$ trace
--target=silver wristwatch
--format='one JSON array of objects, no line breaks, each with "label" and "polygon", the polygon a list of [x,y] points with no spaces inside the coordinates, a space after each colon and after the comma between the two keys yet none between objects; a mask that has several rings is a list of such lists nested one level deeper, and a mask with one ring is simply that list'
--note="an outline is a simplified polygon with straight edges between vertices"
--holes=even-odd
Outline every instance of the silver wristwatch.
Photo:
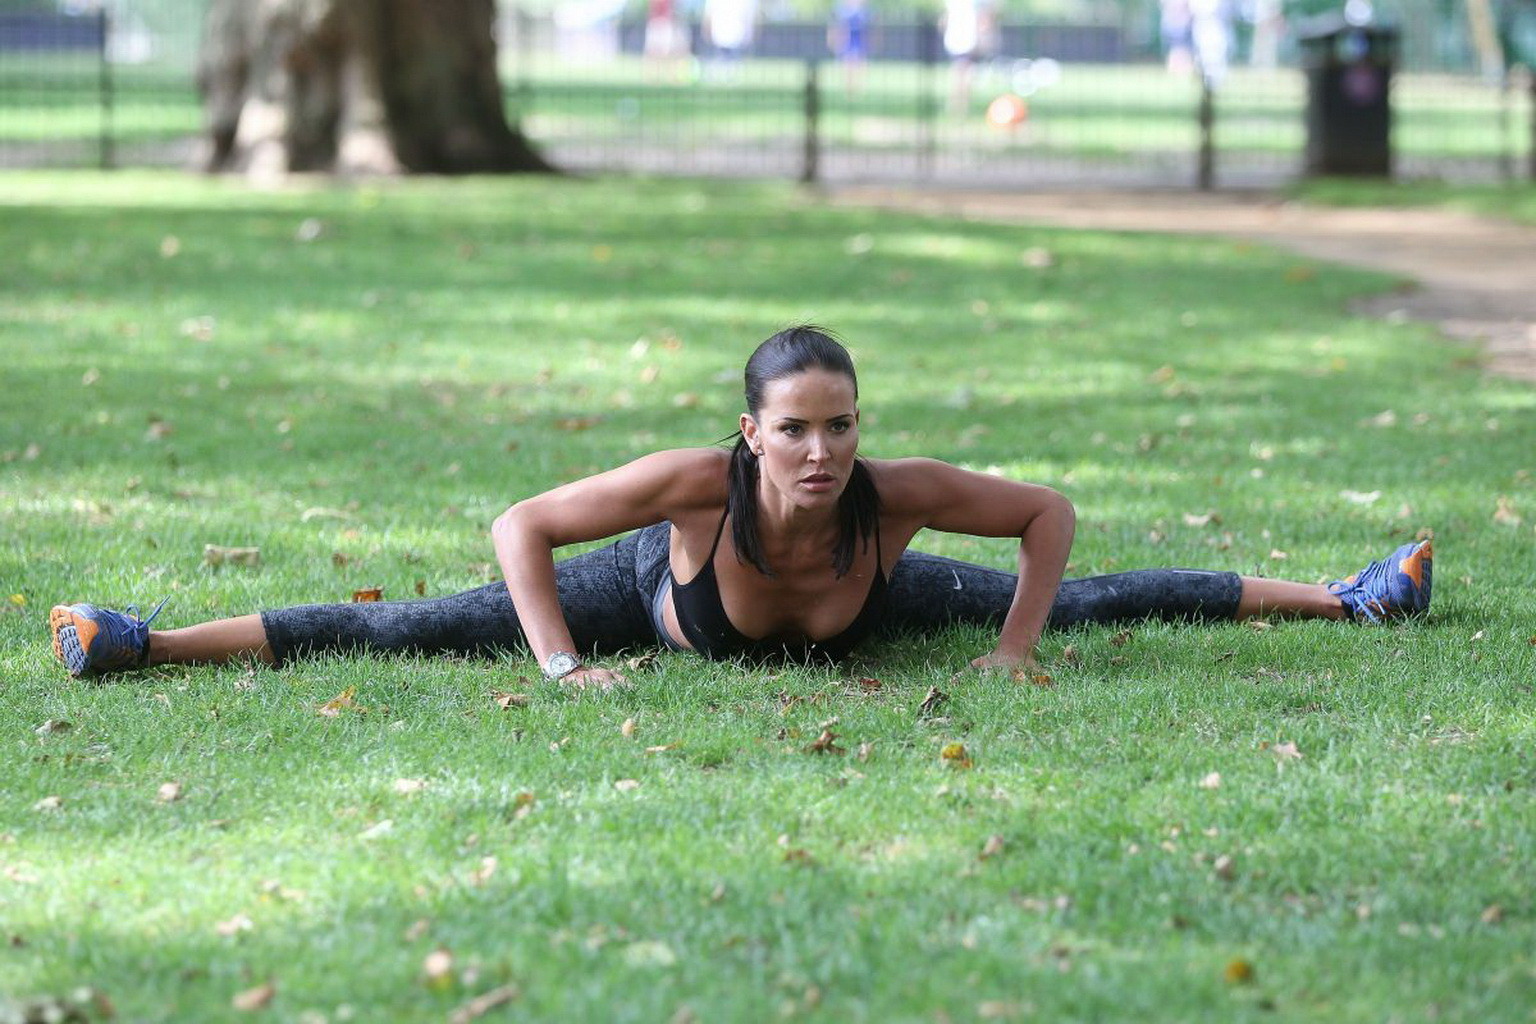
[{"label": "silver wristwatch", "polygon": [[577,669],[581,663],[579,659],[575,654],[565,651],[556,651],[549,656],[542,666],[542,671],[546,679],[553,681],[561,679]]}]

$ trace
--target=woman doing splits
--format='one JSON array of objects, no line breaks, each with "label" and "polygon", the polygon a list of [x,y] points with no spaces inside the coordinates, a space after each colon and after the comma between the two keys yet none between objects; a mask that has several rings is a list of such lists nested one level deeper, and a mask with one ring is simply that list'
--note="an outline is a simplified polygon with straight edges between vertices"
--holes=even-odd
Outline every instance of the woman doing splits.
[{"label": "woman doing splits", "polygon": [[[1431,601],[1431,542],[1408,543],[1354,575],[1324,586],[1186,569],[1153,569],[1062,581],[1076,522],[1072,503],[1049,487],[1009,480],[924,458],[865,459],[858,456],[860,411],[854,366],[846,349],[822,329],[802,325],[778,333],[756,349],[745,367],[745,408],[735,446],[662,451],[520,501],[496,519],[491,535],[505,581],[434,600],[299,606],[159,632],[135,615],[84,604],[54,606],[50,618],[55,653],[75,677],[170,663],[217,663],[245,657],[274,665],[325,652],[382,651],[474,653],[530,649],[548,678],[605,690],[626,680],[598,658],[628,649],[662,646],[718,659],[745,657],[837,662],[873,633],[928,633],[959,622],[997,627],[996,646],[970,661],[975,668],[1033,667],[1044,628],[1153,619],[1224,621],[1271,614],[1371,622],[1424,612]],[[1020,540],[1018,574],[907,550],[910,541],[922,529]],[[554,549],[622,534],[612,545],[556,563]]]}]

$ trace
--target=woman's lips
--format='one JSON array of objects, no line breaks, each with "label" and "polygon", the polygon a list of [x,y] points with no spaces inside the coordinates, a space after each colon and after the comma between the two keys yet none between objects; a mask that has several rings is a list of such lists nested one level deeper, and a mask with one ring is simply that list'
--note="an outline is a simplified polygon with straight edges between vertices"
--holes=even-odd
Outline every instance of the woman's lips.
[{"label": "woman's lips", "polygon": [[836,483],[836,478],[829,474],[813,474],[807,477],[802,478],[801,483],[808,488],[815,490],[825,490],[830,488]]}]

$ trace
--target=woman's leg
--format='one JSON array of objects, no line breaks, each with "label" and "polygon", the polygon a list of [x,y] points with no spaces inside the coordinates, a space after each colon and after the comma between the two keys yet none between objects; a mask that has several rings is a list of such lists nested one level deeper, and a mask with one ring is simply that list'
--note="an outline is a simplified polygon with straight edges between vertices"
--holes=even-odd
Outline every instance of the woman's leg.
[{"label": "woman's leg", "polygon": [[1348,617],[1342,601],[1323,584],[1310,584],[1245,576],[1241,578],[1242,587],[1236,618],[1243,620],[1268,616],[1277,616],[1289,618],[1323,618],[1342,620]]},{"label": "woman's leg", "polygon": [[276,660],[260,615],[253,614],[208,622],[174,630],[150,631],[148,636],[147,665],[174,663],[196,663],[219,664],[234,660],[248,659],[272,665]]},{"label": "woman's leg", "polygon": [[[275,664],[322,653],[368,651],[438,654],[485,655],[522,648],[526,642],[505,584],[500,581],[444,598],[418,601],[352,603],[302,606],[263,613],[260,617]],[[579,652],[609,653],[656,642],[647,611],[635,585],[634,557],[637,535],[630,535],[611,545],[556,563],[556,583],[561,606]]]},{"label": "woman's leg", "polygon": [[[1147,620],[1220,622],[1267,616],[1346,618],[1341,601],[1324,586],[1240,576],[1234,573],[1181,569],[1156,569],[1132,571],[1063,581],[1052,608],[1048,626],[1057,629],[1080,624],[1111,624]],[[891,575],[886,623],[894,632],[929,631],[955,623],[1000,625],[1012,602],[1017,579],[1014,573],[917,552],[906,552]]]},{"label": "woman's leg", "polygon": [[[55,651],[75,676],[170,663],[219,663],[246,658],[273,665],[324,652],[393,651],[424,653],[486,654],[523,646],[522,632],[505,585],[498,582],[444,598],[418,601],[307,605],[203,623],[179,629],[151,631],[138,617],[89,605],[57,606],[50,616]],[[656,642],[638,585],[635,561],[638,534],[608,546],[556,564],[556,581],[562,607],[580,651],[610,652]]]},{"label": "woman's leg", "polygon": [[[1183,569],[1141,570],[1063,581],[1053,606],[1048,625],[1057,628],[1080,624],[1106,624],[1151,619],[1182,621],[1230,621],[1266,616],[1370,621],[1425,612],[1430,602],[1433,551],[1429,540],[1402,545],[1391,555],[1342,580],[1326,585],[1240,576],[1234,573]],[[903,554],[891,576],[886,624],[895,631],[928,631],[951,623],[1000,624],[1011,605],[1017,578],[1014,573],[912,551]]]}]

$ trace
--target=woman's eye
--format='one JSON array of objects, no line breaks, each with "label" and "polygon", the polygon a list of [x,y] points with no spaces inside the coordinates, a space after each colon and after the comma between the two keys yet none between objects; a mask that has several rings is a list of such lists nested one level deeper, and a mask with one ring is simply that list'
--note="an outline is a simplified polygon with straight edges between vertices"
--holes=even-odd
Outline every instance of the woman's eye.
[{"label": "woman's eye", "polygon": [[798,436],[802,429],[799,425],[791,424],[783,427],[782,429],[784,433],[793,436]]},{"label": "woman's eye", "polygon": [[839,433],[843,433],[849,430],[851,425],[845,421],[840,421],[832,424],[832,431]]}]

